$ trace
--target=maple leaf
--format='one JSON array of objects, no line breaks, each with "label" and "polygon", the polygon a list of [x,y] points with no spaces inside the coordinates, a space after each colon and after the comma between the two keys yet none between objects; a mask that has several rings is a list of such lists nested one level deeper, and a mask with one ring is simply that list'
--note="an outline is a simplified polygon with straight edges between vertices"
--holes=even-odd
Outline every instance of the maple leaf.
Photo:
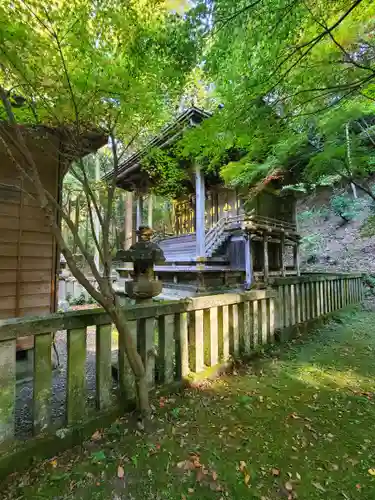
[{"label": "maple leaf", "polygon": [[117,477],[121,479],[125,478],[124,477],[124,470],[122,466],[120,465],[119,464],[117,471]]},{"label": "maple leaf", "polygon": [[91,440],[96,441],[100,440],[102,437],[102,435],[100,431],[98,430],[96,431],[95,431],[91,437]]},{"label": "maple leaf", "polygon": [[242,472],[243,472],[246,467],[246,462],[244,461],[240,461],[239,469],[241,473]]}]

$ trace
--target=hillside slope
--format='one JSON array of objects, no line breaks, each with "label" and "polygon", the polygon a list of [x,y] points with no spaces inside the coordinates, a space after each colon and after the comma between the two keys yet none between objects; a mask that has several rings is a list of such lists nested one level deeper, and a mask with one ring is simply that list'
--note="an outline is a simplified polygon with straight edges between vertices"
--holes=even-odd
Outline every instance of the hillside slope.
[{"label": "hillside slope", "polygon": [[375,237],[363,237],[360,233],[360,228],[369,215],[375,214],[375,208],[372,200],[368,196],[358,197],[359,208],[354,219],[346,224],[342,224],[343,220],[333,212],[330,206],[330,199],[333,191],[327,189],[315,195],[299,201],[297,210],[299,225],[299,230],[302,236],[301,269],[307,271],[340,271],[344,272],[355,271],[365,272],[369,274],[375,274]]}]

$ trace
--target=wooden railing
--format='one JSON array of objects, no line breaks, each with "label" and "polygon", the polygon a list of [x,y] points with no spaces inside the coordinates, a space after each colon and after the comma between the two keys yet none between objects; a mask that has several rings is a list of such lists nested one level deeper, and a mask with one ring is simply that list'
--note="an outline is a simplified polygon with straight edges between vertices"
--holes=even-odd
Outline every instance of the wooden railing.
[{"label": "wooden railing", "polygon": [[222,239],[227,225],[227,220],[225,217],[220,219],[206,234],[205,237],[205,252],[206,256],[211,256],[221,243],[222,243]]},{"label": "wooden railing", "polygon": [[259,215],[255,214],[240,214],[235,216],[231,216],[227,218],[227,223],[228,229],[232,227],[236,227],[239,225],[250,225],[277,230],[277,231],[296,232],[297,228],[295,223],[290,222]]},{"label": "wooden railing", "polygon": [[[150,390],[156,386],[168,386],[174,382],[180,382],[190,375],[204,374],[207,368],[227,363],[231,359],[251,353],[257,344],[266,344],[274,341],[276,332],[299,323],[305,322],[359,301],[362,297],[362,285],[360,275],[307,276],[274,280],[272,289],[214,295],[175,302],[163,302],[145,306],[139,305],[124,310],[132,334],[142,357],[147,364],[147,377]],[[118,351],[112,351],[112,326],[109,318],[100,308],[45,316],[13,319],[0,321],[0,443],[14,443],[17,437],[15,433],[16,403],[16,340],[18,336],[35,336],[32,407],[33,435],[48,433],[52,429],[56,430],[56,422],[51,421],[51,404],[53,369],[51,361],[52,333],[66,329],[67,335],[66,398],[64,420],[60,427],[73,426],[88,419],[85,364],[86,360],[86,340],[88,327],[96,327],[94,357],[96,376],[95,399],[96,409],[106,411],[134,398],[134,382],[125,354],[123,338],[118,337]],[[118,368],[118,385],[114,386],[112,371],[113,362]],[[156,357],[146,355],[156,343],[158,350]]]}]

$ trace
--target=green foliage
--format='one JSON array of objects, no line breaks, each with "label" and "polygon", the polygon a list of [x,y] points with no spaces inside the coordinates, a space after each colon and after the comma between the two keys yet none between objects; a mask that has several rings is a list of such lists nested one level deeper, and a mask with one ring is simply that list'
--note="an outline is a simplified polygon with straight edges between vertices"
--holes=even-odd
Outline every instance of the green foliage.
[{"label": "green foliage", "polygon": [[[222,168],[222,176],[227,184],[244,185],[261,182],[282,168],[286,184],[295,184],[301,181],[318,184],[321,178],[348,174],[347,147],[345,135],[345,124],[358,120],[370,112],[371,98],[375,96],[375,86],[371,83],[375,70],[373,29],[375,16],[375,4],[370,0],[364,0],[355,7],[342,0],[307,2],[284,0],[266,0],[250,3],[245,0],[217,0],[213,5],[210,19],[211,39],[206,49],[204,67],[207,77],[214,81],[217,100],[225,106],[216,115],[184,138],[183,149],[185,156],[194,156],[202,163],[214,168]],[[368,147],[355,129],[351,133],[352,161],[350,175],[364,175],[371,164]]]},{"label": "green foliage", "polygon": [[87,301],[86,297],[83,292],[79,296],[71,299],[70,298],[69,305],[73,306],[84,305],[88,302]]},{"label": "green foliage", "polygon": [[311,221],[318,220],[316,219],[323,218],[327,218],[329,215],[329,210],[325,207],[321,207],[317,209],[313,208],[309,210],[303,210],[305,211],[299,213],[297,217],[300,222]]},{"label": "green foliage", "polygon": [[304,254],[309,256],[317,254],[321,248],[322,239],[320,234],[311,234],[309,235],[303,236],[301,239],[301,249]]},{"label": "green foliage", "polygon": [[330,200],[330,206],[333,212],[337,215],[341,217],[345,222],[349,222],[355,218],[359,211],[361,207],[360,202],[347,194],[340,194],[338,195],[333,195]]},{"label": "green foliage", "polygon": [[[186,78],[196,61],[197,52],[200,46],[200,18],[203,14],[202,8],[190,10],[187,4],[178,10],[172,8],[168,0],[151,0],[128,2],[117,0],[92,4],[81,0],[72,3],[64,0],[47,7],[43,1],[27,2],[16,0],[11,8],[4,3],[0,8],[0,63],[3,70],[0,75],[0,83],[7,89],[13,88],[24,101],[24,106],[15,109],[17,121],[47,125],[63,125],[72,124],[80,132],[95,128],[116,129],[116,135],[126,144],[147,125],[151,130],[159,126],[174,107],[179,97]],[[4,111],[0,109],[0,118],[4,117]]]},{"label": "green foliage", "polygon": [[73,298],[69,297],[69,299],[67,296],[67,300],[70,306],[76,306],[90,304],[96,304],[96,302],[91,296],[87,297],[84,293],[82,293],[77,297]]},{"label": "green foliage", "polygon": [[360,229],[360,235],[363,237],[371,237],[375,235],[375,215],[370,215],[365,221],[362,225]]},{"label": "green foliage", "polygon": [[147,172],[153,184],[151,191],[155,194],[162,197],[173,198],[180,196],[185,192],[185,184],[188,179],[187,171],[180,167],[177,159],[170,154],[167,153],[158,148],[153,148],[142,162],[142,169]]},{"label": "green foliage", "polygon": [[363,278],[363,282],[366,288],[366,294],[374,296],[375,294],[375,276],[370,274],[366,274]]}]

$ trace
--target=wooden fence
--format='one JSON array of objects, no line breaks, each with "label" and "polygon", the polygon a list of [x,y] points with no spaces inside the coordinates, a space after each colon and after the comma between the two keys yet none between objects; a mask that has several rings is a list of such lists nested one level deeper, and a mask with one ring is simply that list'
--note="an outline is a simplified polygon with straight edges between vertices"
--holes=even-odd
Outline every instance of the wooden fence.
[{"label": "wooden fence", "polygon": [[[135,306],[124,310],[132,333],[142,357],[147,363],[147,376],[150,389],[156,386],[165,386],[182,380],[191,375],[206,374],[210,369],[242,355],[250,354],[257,345],[272,342],[283,329],[310,320],[360,301],[362,297],[362,283],[360,275],[314,275],[274,280],[272,288],[241,293],[227,293],[196,298],[175,302],[162,302],[144,306]],[[57,430],[51,423],[52,369],[51,356],[52,332],[67,330],[67,355],[65,420],[64,427],[71,426],[88,419],[85,368],[87,327],[96,327],[95,365],[96,369],[96,408],[105,412],[116,406],[122,401],[134,399],[134,383],[125,354],[121,335],[118,341],[118,355],[115,361],[118,366],[118,382],[115,388],[112,373],[113,354],[112,349],[112,325],[107,315],[99,308],[40,317],[21,318],[0,321],[0,444],[11,445],[18,439],[15,434],[16,360],[16,336],[35,335],[32,411],[34,435]],[[158,347],[158,357],[146,356],[156,343]]]}]

